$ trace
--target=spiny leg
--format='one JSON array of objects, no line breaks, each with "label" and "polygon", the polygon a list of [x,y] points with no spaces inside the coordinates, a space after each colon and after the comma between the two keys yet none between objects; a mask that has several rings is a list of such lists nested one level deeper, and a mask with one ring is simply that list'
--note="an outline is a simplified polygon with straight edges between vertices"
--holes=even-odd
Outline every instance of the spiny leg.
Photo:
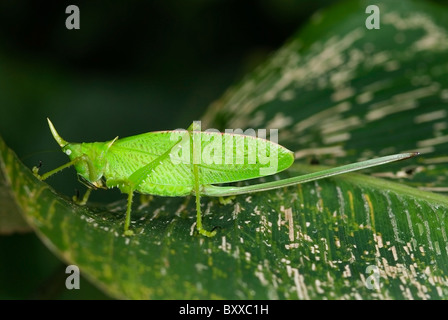
[{"label": "spiny leg", "polygon": [[132,209],[133,195],[135,188],[135,184],[132,183],[131,179],[127,180],[117,180],[109,179],[108,181],[107,179],[108,187],[115,186],[119,188],[123,193],[127,193],[128,196],[127,201],[127,205],[125,218],[124,231],[124,235],[126,236],[130,236],[135,235],[133,231],[129,229],[131,221],[131,213]]},{"label": "spiny leg", "polygon": [[[69,162],[46,173],[42,175],[39,175],[38,172],[41,166],[42,166],[42,162],[40,162],[38,166],[33,167],[32,171],[35,177],[42,181],[46,180],[48,178],[56,173],[60,172],[64,169],[69,167],[75,164],[86,157],[83,155],[81,156],[76,158]],[[81,200],[80,201],[78,196],[73,196],[72,200],[80,205],[85,205],[87,202],[92,190],[91,188],[88,188],[86,192]]]},{"label": "spiny leg", "polygon": [[201,155],[202,148],[200,127],[198,127],[197,122],[193,122],[188,129],[188,131],[190,134],[190,150],[191,170],[193,175],[194,187],[194,191],[196,199],[196,208],[197,214],[196,229],[200,234],[208,237],[212,237],[216,235],[216,230],[209,231],[205,229],[202,225],[202,220],[200,204],[200,198],[201,190],[200,192],[199,166]]},{"label": "spiny leg", "polygon": [[199,166],[195,164],[193,166],[193,171],[195,183],[195,187],[196,205],[197,215],[196,228],[198,232],[202,235],[209,237],[212,237],[216,235],[216,230],[209,231],[203,228],[202,224],[202,220],[200,202],[200,195],[199,174]]},{"label": "spiny leg", "polygon": [[82,159],[83,159],[84,156],[80,156],[69,162],[61,166],[42,175],[39,175],[38,172],[41,166],[40,164],[38,167],[33,167],[32,171],[35,176],[40,180],[43,181],[45,180],[54,174],[58,172],[75,164]]},{"label": "spiny leg", "polygon": [[124,230],[124,234],[127,236],[131,236],[134,234],[132,230],[129,230],[131,219],[131,211],[133,196],[133,191],[131,190],[128,195],[127,206],[125,222]]}]

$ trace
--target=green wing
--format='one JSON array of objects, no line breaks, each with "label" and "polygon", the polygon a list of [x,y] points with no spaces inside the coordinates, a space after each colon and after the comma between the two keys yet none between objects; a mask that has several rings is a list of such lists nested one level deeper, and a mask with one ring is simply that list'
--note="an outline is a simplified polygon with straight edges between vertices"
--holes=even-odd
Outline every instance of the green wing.
[{"label": "green wing", "polygon": [[[203,185],[218,184],[245,180],[276,173],[287,168],[293,163],[294,159],[292,152],[281,146],[266,140],[243,135],[229,134],[223,134],[215,132],[201,132],[196,134],[201,137],[200,182]],[[117,140],[110,148],[107,155],[108,165],[105,176],[108,180],[125,180],[133,173],[140,168],[155,160],[176,144],[176,139],[172,136],[174,131],[161,131],[148,133]],[[176,155],[180,157],[174,160],[170,158],[163,160],[140,186],[138,192],[169,196],[180,196],[189,194],[193,189],[193,177],[191,169],[191,154],[193,149],[189,137],[178,144],[183,146],[181,151],[174,149]],[[177,136],[189,134],[177,132]]]},{"label": "green wing", "polygon": [[[137,170],[155,160],[174,145],[175,141],[170,141],[171,131],[161,131],[159,132],[151,132],[117,140],[110,148],[107,155],[108,165],[105,175],[107,181],[127,181],[130,176]],[[175,165],[168,159],[159,164],[145,182],[136,190],[142,193],[169,196],[182,196],[190,193],[192,188],[191,170],[188,166],[182,165]],[[110,187],[114,185],[107,184]]]},{"label": "green wing", "polygon": [[244,135],[232,134],[224,134],[212,132],[202,132],[200,172],[201,174],[200,181],[202,185],[216,184],[246,180],[273,174],[286,169],[294,162],[294,156],[292,152],[285,148],[277,144],[264,139]]}]

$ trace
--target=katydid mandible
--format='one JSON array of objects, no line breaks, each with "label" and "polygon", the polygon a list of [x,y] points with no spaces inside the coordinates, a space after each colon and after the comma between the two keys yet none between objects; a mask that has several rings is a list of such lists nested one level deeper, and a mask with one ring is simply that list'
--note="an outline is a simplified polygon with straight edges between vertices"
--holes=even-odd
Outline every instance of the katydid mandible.
[{"label": "katydid mandible", "polygon": [[[32,168],[38,179],[44,180],[67,167],[74,166],[78,174],[88,187],[87,192],[80,203],[86,203],[92,189],[103,188],[107,189],[116,187],[128,195],[124,231],[124,235],[133,235],[130,229],[132,201],[134,192],[153,195],[174,197],[192,195],[196,196],[196,229],[202,235],[209,237],[216,235],[216,230],[208,230],[202,226],[200,196],[213,196],[218,197],[244,194],[276,189],[312,181],[405,159],[418,155],[418,152],[402,153],[359,162],[291,178],[241,187],[212,185],[241,181],[274,174],[287,169],[294,161],[294,153],[284,147],[268,140],[247,135],[224,133],[197,130],[194,124],[187,130],[161,131],[151,132],[120,139],[116,138],[106,142],[80,143],[70,143],[61,138],[51,121],[47,118],[52,135],[63,151],[71,159],[68,163],[42,175],[38,175],[38,168]],[[268,156],[275,160],[275,165],[266,160]]]}]

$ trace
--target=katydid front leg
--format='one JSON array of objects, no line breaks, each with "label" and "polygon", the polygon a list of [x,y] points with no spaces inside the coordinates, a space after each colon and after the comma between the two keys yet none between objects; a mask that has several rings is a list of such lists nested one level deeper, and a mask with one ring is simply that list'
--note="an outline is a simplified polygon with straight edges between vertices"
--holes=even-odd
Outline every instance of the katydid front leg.
[{"label": "katydid front leg", "polygon": [[[67,163],[61,166],[42,175],[39,175],[38,173],[40,166],[38,167],[33,167],[32,171],[35,177],[42,181],[46,180],[46,179],[55,174],[73,165],[74,165],[78,162],[83,160],[87,160],[85,155],[82,156],[78,157]],[[76,203],[80,205],[84,205],[87,203],[88,199],[90,196],[92,189],[88,187],[88,188],[82,199],[80,200],[75,196],[74,195],[73,199]]]},{"label": "katydid front leg", "polygon": [[39,167],[33,167],[32,171],[34,175],[37,178],[42,181],[46,180],[48,178],[58,172],[73,165],[82,160],[85,160],[85,156],[80,156],[65,164],[61,166],[42,175],[39,175],[38,173],[40,165]]}]

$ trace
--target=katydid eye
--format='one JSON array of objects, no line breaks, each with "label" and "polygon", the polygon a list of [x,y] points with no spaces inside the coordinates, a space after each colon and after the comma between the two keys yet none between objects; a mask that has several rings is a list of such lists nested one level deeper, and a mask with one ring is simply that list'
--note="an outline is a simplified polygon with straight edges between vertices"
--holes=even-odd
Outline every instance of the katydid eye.
[{"label": "katydid eye", "polygon": [[70,156],[72,152],[70,149],[68,149],[65,151],[66,155]]}]

